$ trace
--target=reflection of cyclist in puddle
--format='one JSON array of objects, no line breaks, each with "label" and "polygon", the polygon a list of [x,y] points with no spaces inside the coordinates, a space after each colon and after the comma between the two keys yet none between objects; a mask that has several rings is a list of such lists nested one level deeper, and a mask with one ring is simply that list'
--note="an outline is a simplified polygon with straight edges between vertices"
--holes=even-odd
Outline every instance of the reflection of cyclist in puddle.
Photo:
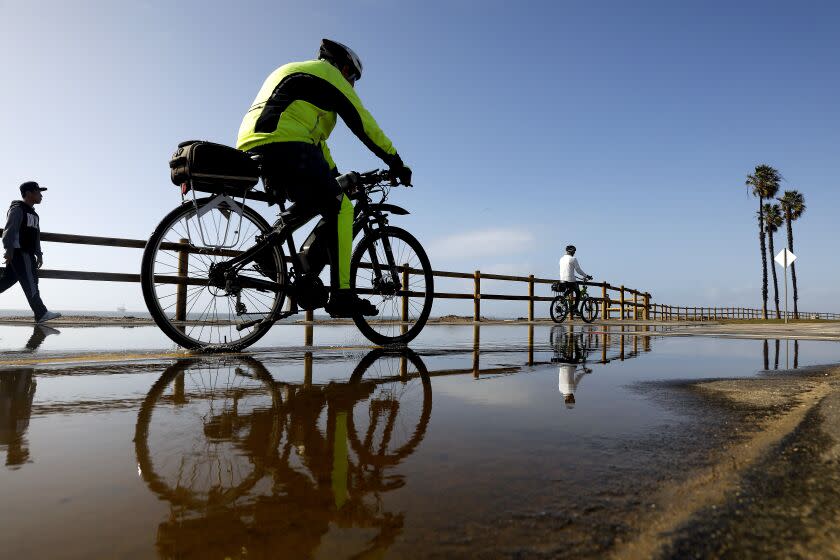
[{"label": "reflection of cyclist in puddle", "polygon": [[564,402],[567,408],[572,409],[576,403],[574,394],[583,376],[593,371],[586,367],[587,348],[584,342],[583,333],[575,333],[572,326],[567,328],[555,325],[551,332],[551,341],[554,351],[551,361],[558,364],[558,391],[564,395]]},{"label": "reflection of cyclist in puddle", "polygon": [[347,556],[357,557],[384,553],[403,528],[403,514],[384,511],[382,494],[405,485],[402,475],[390,471],[415,449],[424,436],[431,413],[431,385],[423,363],[410,350],[396,356],[377,349],[362,360],[348,382],[321,385],[276,383],[261,363],[249,358],[181,361],[169,368],[149,393],[139,412],[135,441],[139,467],[148,487],[172,504],[171,518],[158,527],[158,552],[167,557],[241,556],[244,550],[254,556],[301,558],[313,556],[327,533],[357,530],[367,541],[357,555],[347,549]]},{"label": "reflection of cyclist in puddle", "polygon": [[34,369],[23,369],[0,372],[0,450],[6,450],[6,467],[17,468],[29,461],[29,452],[28,445],[25,435],[29,424],[36,383],[33,378]]}]

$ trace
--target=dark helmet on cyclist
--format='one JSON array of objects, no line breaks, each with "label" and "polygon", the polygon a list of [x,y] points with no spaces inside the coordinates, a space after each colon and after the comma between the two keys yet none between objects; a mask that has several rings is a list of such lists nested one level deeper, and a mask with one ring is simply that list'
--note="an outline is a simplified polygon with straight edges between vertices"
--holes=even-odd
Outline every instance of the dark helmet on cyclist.
[{"label": "dark helmet on cyclist", "polygon": [[363,68],[361,60],[355,52],[347,46],[337,42],[324,38],[320,46],[318,57],[331,63],[341,70],[346,66],[350,68],[351,75],[347,79],[352,83],[361,78]]},{"label": "dark helmet on cyclist", "polygon": [[565,249],[567,253],[572,253],[576,252],[576,247],[573,245],[567,245]]}]

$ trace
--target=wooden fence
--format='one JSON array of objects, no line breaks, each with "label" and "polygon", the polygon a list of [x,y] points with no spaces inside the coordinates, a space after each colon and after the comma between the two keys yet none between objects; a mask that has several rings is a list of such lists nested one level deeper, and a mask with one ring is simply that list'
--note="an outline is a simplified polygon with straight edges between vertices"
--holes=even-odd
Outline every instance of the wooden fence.
[{"label": "wooden fence", "polygon": [[[706,307],[672,306],[660,304],[651,304],[650,314],[651,320],[701,321],[734,320],[763,320],[763,313],[762,309],[739,307]],[[810,312],[798,311],[799,319],[840,320],[840,314],[824,312]],[[775,310],[767,309],[767,319],[776,319]],[[794,319],[794,311],[787,311],[787,319]],[[785,319],[785,311],[780,311],[780,318]]]},{"label": "wooden fence", "polygon": [[[650,293],[602,282],[586,282],[590,296],[600,299],[601,309],[601,318],[605,320],[621,320],[694,321],[728,319],[760,319],[760,310],[736,307],[681,307],[651,303]],[[481,322],[481,301],[527,301],[527,320],[534,321],[534,302],[550,302],[554,296],[535,296],[535,287],[540,284],[552,284],[556,279],[537,278],[533,275],[517,276],[483,273],[479,271],[468,273],[445,271],[433,271],[434,277],[473,280],[473,289],[471,293],[435,292],[435,299],[458,299],[473,300],[473,320]],[[146,240],[42,232],[41,240],[45,242],[142,249],[146,246]],[[44,269],[39,272],[39,278],[140,283],[140,273],[123,273]],[[482,280],[511,282],[522,284],[523,295],[482,293]],[[840,314],[830,313],[800,313],[800,317],[835,320],[840,318]],[[173,243],[171,248],[178,249],[180,244]],[[311,312],[307,312],[307,319],[312,320]],[[174,278],[172,283],[180,283]]]}]

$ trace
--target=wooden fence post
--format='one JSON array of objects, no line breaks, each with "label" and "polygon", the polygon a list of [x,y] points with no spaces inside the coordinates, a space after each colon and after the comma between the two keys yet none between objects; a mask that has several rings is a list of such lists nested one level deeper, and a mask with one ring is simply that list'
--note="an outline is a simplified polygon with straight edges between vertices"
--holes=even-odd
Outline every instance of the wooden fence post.
[{"label": "wooden fence post", "polygon": [[644,303],[644,319],[649,322],[651,316],[650,311],[650,293],[645,292]]},{"label": "wooden fence post", "polygon": [[610,300],[608,296],[607,288],[608,284],[604,281],[602,284],[602,306],[603,310],[602,317],[606,320],[610,320]]},{"label": "wooden fence post", "polygon": [[[186,283],[178,283],[176,293],[176,310],[175,319],[178,321],[185,321],[187,312],[186,306],[187,304],[187,289],[188,287]],[[178,255],[178,276],[184,278],[188,277],[189,252],[181,250]],[[181,238],[180,243],[186,246],[189,244],[189,239]]]},{"label": "wooden fence post", "polygon": [[529,322],[533,322],[534,320],[534,275],[530,274],[528,282],[528,294],[529,298],[528,303],[528,318]]},{"label": "wooden fence post", "polygon": [[638,320],[638,293],[635,289],[633,292],[633,320]]},{"label": "wooden fence post", "polygon": [[620,321],[625,319],[624,313],[625,309],[625,289],[624,285],[620,285],[620,300],[619,298],[620,305]]},{"label": "wooden fence post", "polygon": [[474,271],[474,321],[479,323],[481,319],[480,316],[480,271]]},{"label": "wooden fence post", "polygon": [[[401,320],[404,324],[408,322],[409,305],[408,295],[404,294],[402,297],[402,315]],[[409,289],[409,264],[404,262],[403,266],[402,279],[403,291],[408,293]]]}]

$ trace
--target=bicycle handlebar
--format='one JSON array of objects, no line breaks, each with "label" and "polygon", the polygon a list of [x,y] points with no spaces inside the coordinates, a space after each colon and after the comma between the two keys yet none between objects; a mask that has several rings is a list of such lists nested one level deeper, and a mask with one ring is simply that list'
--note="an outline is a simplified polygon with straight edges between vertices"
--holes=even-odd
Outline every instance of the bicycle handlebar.
[{"label": "bicycle handlebar", "polygon": [[357,194],[361,191],[370,191],[375,187],[380,186],[384,183],[389,183],[390,186],[396,186],[401,184],[398,178],[392,174],[389,170],[374,169],[366,172],[350,172],[338,177],[337,180],[343,191],[349,196]]},{"label": "bicycle handlebar", "polygon": [[[370,171],[359,173],[358,174],[360,178],[360,184],[367,186],[372,186],[387,181],[393,186],[402,184],[396,176],[391,171],[387,170],[374,169]],[[403,185],[404,186],[411,186],[409,185]]]}]

